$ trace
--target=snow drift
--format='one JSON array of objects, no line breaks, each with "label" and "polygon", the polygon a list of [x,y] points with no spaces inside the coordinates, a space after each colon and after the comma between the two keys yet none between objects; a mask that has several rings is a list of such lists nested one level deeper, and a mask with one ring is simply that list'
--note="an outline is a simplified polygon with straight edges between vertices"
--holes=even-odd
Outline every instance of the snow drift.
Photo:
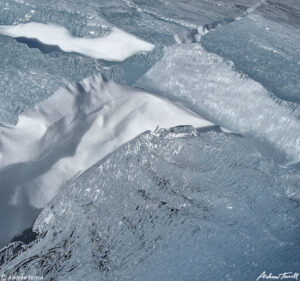
[{"label": "snow drift", "polygon": [[191,111],[160,97],[155,96],[137,89],[121,86],[98,75],[84,80],[80,83],[74,83],[60,90],[48,99],[37,105],[32,109],[20,115],[16,126],[0,126],[0,185],[1,191],[0,206],[0,244],[4,243],[26,228],[31,226],[40,208],[44,207],[58,192],[62,186],[123,144],[147,130],[154,130],[158,127],[166,128],[175,126],[188,124],[197,127],[205,127],[213,125]]}]

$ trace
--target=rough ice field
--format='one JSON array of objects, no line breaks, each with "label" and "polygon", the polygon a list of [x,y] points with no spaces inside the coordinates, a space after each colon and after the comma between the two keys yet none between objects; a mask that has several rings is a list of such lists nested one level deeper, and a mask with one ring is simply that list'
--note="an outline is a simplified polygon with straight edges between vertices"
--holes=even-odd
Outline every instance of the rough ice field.
[{"label": "rough ice field", "polygon": [[189,126],[158,131],[154,133],[147,132],[124,146],[90,169],[69,185],[43,211],[35,223],[34,229],[40,233],[40,238],[27,247],[1,270],[0,274],[12,275],[17,274],[42,275],[48,280],[118,280],[154,281],[159,280],[185,281],[194,280],[254,280],[264,271],[277,272],[298,271],[299,261],[296,257],[300,251],[299,236],[299,174],[296,170],[279,168],[275,163],[262,156],[246,139],[233,135],[227,135],[214,129],[198,131]]},{"label": "rough ice field", "polygon": [[[206,50],[216,53],[227,59],[231,60],[235,63],[235,67],[260,83],[280,98],[292,101],[300,102],[300,62],[298,58],[300,51],[300,31],[299,26],[295,26],[276,22],[266,19],[259,15],[253,15],[234,22],[229,25],[225,25],[208,34],[202,38],[202,43]],[[237,33],[239,35],[237,40]]]},{"label": "rough ice field", "polygon": [[[76,0],[2,0],[0,6],[0,133],[0,245],[5,247],[0,250],[0,275],[43,275],[45,280],[121,280],[212,281],[216,280],[245,281],[255,280],[263,271],[275,273],[299,271],[300,235],[300,118],[300,63],[300,5],[298,0]],[[178,125],[191,125],[202,128],[197,130],[190,126],[170,128]],[[99,47],[106,51],[99,56]],[[156,130],[157,125],[166,129]]]}]

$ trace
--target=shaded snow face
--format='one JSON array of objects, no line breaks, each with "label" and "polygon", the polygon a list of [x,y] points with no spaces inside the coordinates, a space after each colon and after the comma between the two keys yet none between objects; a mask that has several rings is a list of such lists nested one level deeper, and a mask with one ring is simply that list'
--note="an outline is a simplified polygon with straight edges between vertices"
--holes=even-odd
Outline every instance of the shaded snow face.
[{"label": "shaded snow face", "polygon": [[6,243],[16,235],[32,225],[40,208],[44,207],[59,191],[61,187],[123,144],[129,141],[145,131],[187,124],[204,128],[214,125],[191,111],[160,97],[135,89],[119,85],[112,81],[107,81],[103,76],[99,75],[85,79],[80,83],[70,84],[67,88],[63,88],[46,100],[20,116],[16,126],[0,126],[0,193],[0,244]]},{"label": "shaded snow face", "polygon": [[245,138],[223,133],[213,129],[197,130],[190,127],[181,127],[152,133],[148,132],[125,145],[83,174],[60,193],[39,216],[33,229],[40,233],[40,237],[8,264],[3,266],[0,273],[10,275],[17,274],[43,275],[46,280],[125,280],[147,281],[166,280],[180,281],[185,280],[254,280],[264,271],[277,272],[298,271],[299,249],[299,173],[292,169],[280,169],[276,164],[260,155]]}]

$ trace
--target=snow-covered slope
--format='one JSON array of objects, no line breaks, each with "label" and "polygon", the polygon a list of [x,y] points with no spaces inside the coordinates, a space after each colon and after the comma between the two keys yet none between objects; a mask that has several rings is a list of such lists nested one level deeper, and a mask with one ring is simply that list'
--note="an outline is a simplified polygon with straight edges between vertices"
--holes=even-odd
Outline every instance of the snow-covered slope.
[{"label": "snow-covered slope", "polygon": [[76,52],[97,59],[103,59],[113,61],[122,61],[136,53],[140,52],[153,50],[154,45],[137,38],[117,28],[113,28],[110,34],[106,36],[98,38],[77,38],[72,36],[66,28],[54,25],[31,22],[31,23],[15,25],[6,25],[0,26],[0,34],[10,36],[16,38],[23,38],[36,39],[42,43],[52,46],[56,46],[66,52]]},{"label": "snow-covered slope", "polygon": [[0,188],[1,192],[0,205],[0,244],[6,242],[15,235],[32,225],[39,208],[43,208],[58,192],[61,186],[91,166],[124,143],[132,139],[147,130],[154,130],[158,127],[163,128],[189,124],[198,127],[205,127],[213,125],[194,113],[176,104],[164,99],[139,90],[119,85],[98,75],[86,79],[79,83],[70,84],[67,88],[63,88],[48,99],[21,115],[16,126],[0,126]]}]

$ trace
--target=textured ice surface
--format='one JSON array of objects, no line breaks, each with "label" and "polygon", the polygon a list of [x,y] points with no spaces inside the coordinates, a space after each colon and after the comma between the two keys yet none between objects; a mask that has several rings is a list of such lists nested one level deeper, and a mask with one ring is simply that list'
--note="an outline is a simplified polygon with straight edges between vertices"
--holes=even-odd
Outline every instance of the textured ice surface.
[{"label": "textured ice surface", "polygon": [[[46,202],[57,194],[38,218],[34,226],[41,234],[30,246],[15,242],[0,250],[0,274],[14,275],[43,274],[46,281],[61,280],[120,280],[213,281],[217,280],[246,281],[255,280],[262,271],[273,272],[299,271],[299,181],[299,169],[279,167],[274,161],[286,160],[295,163],[300,158],[299,121],[299,0],[60,0],[2,0],[0,4],[0,26],[7,26],[36,23],[64,28],[78,42],[109,36],[118,28],[156,46],[153,51],[135,55],[122,62],[109,62],[74,53],[66,53],[56,46],[44,44],[36,39],[21,37],[16,38],[0,35],[0,122],[18,124],[1,126],[0,164],[4,165],[0,173],[1,193],[0,232],[10,239],[15,232],[19,234],[13,241],[26,238],[25,228],[30,227]],[[108,82],[106,78],[128,85],[136,85],[180,102],[221,126],[226,135],[218,129],[204,128],[195,132],[190,126],[146,133],[118,149],[121,144],[149,128],[155,129],[155,123],[163,117],[165,126],[179,125],[183,115],[201,125],[210,124],[174,103]],[[102,75],[58,92],[60,87],[100,72]],[[96,89],[94,81],[106,95],[103,100],[96,95],[82,95],[90,85],[92,93]],[[127,94],[118,100],[116,88]],[[105,156],[100,162],[86,173],[87,168]],[[241,133],[244,137],[228,134],[229,130]],[[135,83],[142,76],[154,65],[153,69]],[[48,101],[35,105],[53,95]],[[173,119],[165,120],[165,113]]]},{"label": "textured ice surface", "polygon": [[[72,34],[87,35],[81,29],[87,24],[86,31],[90,28],[92,22],[100,24],[102,30],[104,26],[113,25],[155,43],[165,43],[170,44],[174,42],[173,37],[174,33],[182,32],[200,25],[221,20],[225,17],[240,15],[244,12],[233,2],[243,2],[246,8],[250,7],[256,3],[256,0],[244,1],[234,1],[230,3],[222,1],[183,1],[175,0],[171,2],[158,0],[148,1],[115,0],[107,1],[90,0],[88,1],[83,0],[61,1],[58,6],[56,0],[25,0],[22,5],[10,0],[2,4],[10,6],[4,12],[10,19],[9,25],[15,22],[25,22],[32,21],[54,23],[65,26]],[[34,14],[30,12],[33,8]]]},{"label": "textured ice surface", "polygon": [[300,8],[299,1],[297,0],[287,0],[283,1],[279,0],[271,0],[267,1],[263,1],[265,2],[259,7],[258,12],[260,14],[267,18],[271,19],[275,22],[287,23],[287,24],[295,26],[295,27],[300,26]]},{"label": "textured ice surface", "polygon": [[181,101],[191,108],[219,125],[242,134],[254,137],[258,140],[272,145],[278,153],[282,153],[288,160],[296,163],[300,161],[300,123],[297,114],[286,104],[271,96],[262,85],[234,70],[233,63],[206,51],[201,46],[194,44],[183,44],[166,48],[162,59],[145,74],[136,84],[140,86],[174,100]]},{"label": "textured ice surface", "polygon": [[[235,18],[247,16],[246,11],[255,6],[258,1],[252,0],[209,1],[205,0],[197,1],[159,1],[114,0],[108,1],[86,0],[59,1],[59,6],[56,0],[24,0],[20,1],[6,0],[0,2],[0,25],[12,25],[36,22],[63,26],[75,37],[90,39],[108,35],[115,27],[137,36],[158,46],[156,51],[146,55],[138,55],[128,60],[123,64],[115,64],[106,69],[107,65],[102,62],[73,54],[66,54],[54,48],[29,49],[27,45],[41,47],[37,42],[18,41],[0,35],[0,88],[0,122],[11,123],[16,123],[18,115],[55,92],[60,87],[72,81],[79,81],[90,75],[100,72],[110,73],[108,76],[120,82],[132,83],[154,64],[160,57],[160,46],[174,44],[177,37],[184,41],[193,36],[199,27],[208,26],[215,26],[230,22]],[[272,76],[276,84],[275,93],[288,98],[295,97],[297,88],[293,89],[293,80],[297,85],[296,64],[298,56],[293,59],[293,63],[285,58],[263,53],[257,52],[254,56],[252,48],[248,53],[251,59],[256,56],[256,61],[246,60],[251,65],[257,65],[260,59],[268,62],[263,67],[269,69],[269,64],[277,69],[279,74],[260,74],[258,69],[255,74],[270,84]],[[298,0],[290,0],[283,3],[277,1],[267,1],[254,11],[273,20],[280,19],[285,23],[296,25],[298,17]],[[269,33],[271,44],[273,39],[282,42],[286,41],[285,32],[292,34],[293,30],[288,26],[281,26],[278,33]],[[251,33],[257,34],[260,30],[256,30],[256,24],[252,24],[249,28],[244,24],[245,31],[235,28],[242,45],[245,36]],[[229,31],[228,36],[224,42],[211,40],[211,50],[215,51],[218,44],[226,46],[226,40],[231,37],[232,30],[228,27],[225,31],[220,31],[220,38]],[[288,75],[282,66],[273,62],[272,58],[290,63],[290,80],[283,81]],[[288,38],[294,42],[294,51],[299,45],[292,35]],[[255,70],[256,66],[243,66],[241,70],[246,71],[250,68]],[[235,52],[231,47],[230,56],[239,55],[238,48]],[[279,26],[273,21],[269,21],[271,26]],[[235,36],[230,44],[234,44],[237,38]],[[236,60],[244,60],[243,54]],[[45,56],[43,51],[48,52]]]},{"label": "textured ice surface", "polygon": [[197,131],[190,127],[183,127],[151,133],[148,132],[122,147],[103,161],[83,174],[61,192],[41,214],[36,221],[34,229],[40,233],[40,238],[28,246],[16,257],[2,267],[0,273],[10,275],[16,274],[43,275],[46,280],[127,280],[146,281],[169,280],[175,281],[201,280],[205,281],[220,280],[237,280],[242,281],[255,280],[262,271],[275,272],[297,271],[299,264],[299,215],[299,173],[292,169],[283,169],[257,152],[247,139],[213,130]]},{"label": "textured ice surface", "polygon": [[56,46],[60,49],[66,52],[73,52],[82,54],[97,59],[103,59],[111,61],[122,61],[135,54],[140,52],[153,50],[154,46],[114,27],[109,34],[103,37],[97,38],[78,38],[71,36],[69,32],[63,27],[32,22],[25,24],[0,26],[0,34],[10,36],[16,38],[24,38],[35,39],[49,46]]},{"label": "textured ice surface", "polygon": [[145,131],[181,125],[190,125],[204,128],[213,125],[198,115],[182,107],[167,100],[139,90],[119,85],[112,81],[105,80],[102,76],[98,75],[84,80],[80,83],[70,84],[67,88],[63,88],[46,100],[20,116],[16,126],[0,126],[0,226],[0,244],[2,244],[32,225],[39,209],[44,207],[59,191],[61,187],[123,144],[137,136]]},{"label": "textured ice surface", "polygon": [[220,27],[202,37],[201,43],[208,51],[216,53],[235,62],[235,67],[257,81],[270,90],[276,95],[281,98],[300,103],[300,29],[291,25],[281,23],[268,20],[258,15],[252,15],[242,19]]}]

